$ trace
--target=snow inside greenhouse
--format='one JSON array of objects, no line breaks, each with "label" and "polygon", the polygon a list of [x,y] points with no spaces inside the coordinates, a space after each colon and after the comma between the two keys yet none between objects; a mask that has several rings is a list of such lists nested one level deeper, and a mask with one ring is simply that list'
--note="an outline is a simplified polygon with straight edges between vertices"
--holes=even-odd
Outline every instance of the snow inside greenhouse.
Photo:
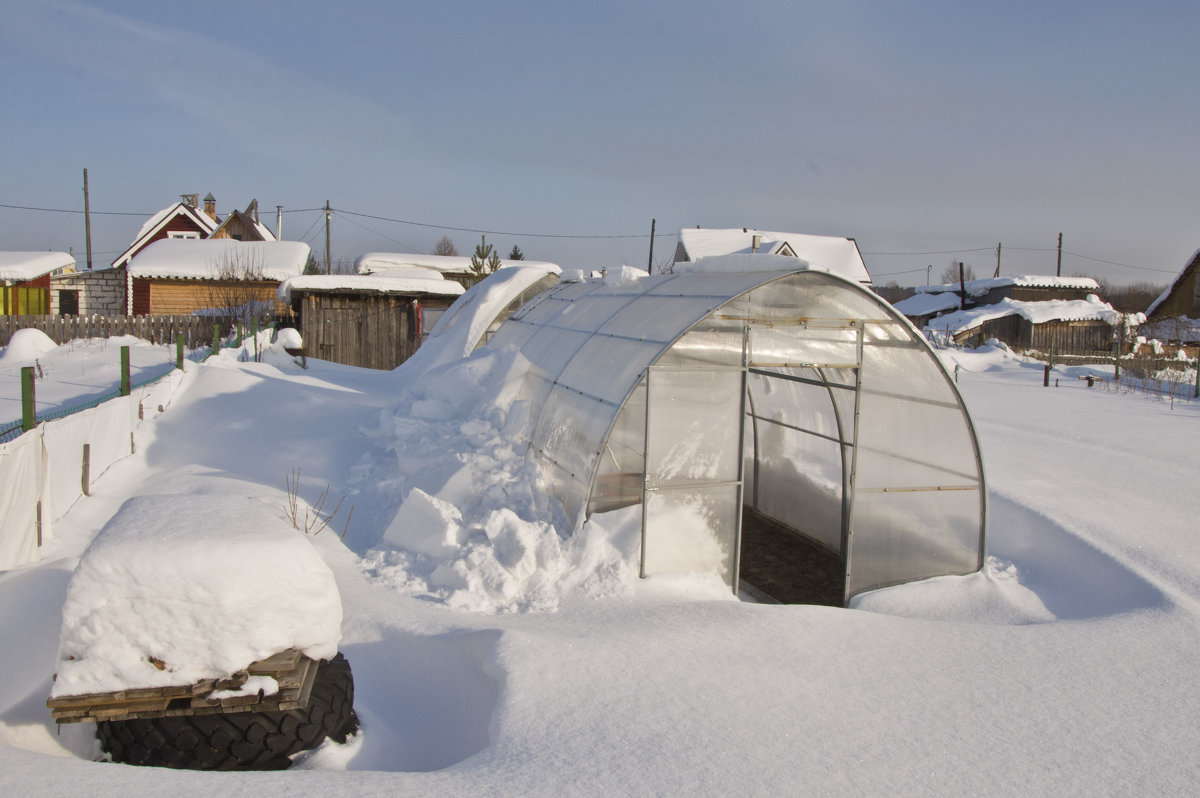
[{"label": "snow inside greenhouse", "polygon": [[[531,453],[542,469],[545,489],[560,501],[574,526],[593,514],[636,506],[641,508],[641,575],[702,571],[719,573],[735,592],[749,586],[777,598],[825,573],[833,598],[822,603],[842,605],[863,591],[935,576],[971,573],[983,567],[987,496],[975,432],[955,385],[918,331],[878,296],[855,281],[778,256],[757,256],[750,271],[744,258],[706,259],[679,273],[653,276],[627,269],[600,277],[569,276],[516,311],[493,335],[488,348],[515,347],[530,361],[537,418],[532,427]],[[758,572],[748,565],[764,557],[787,566]]]}]

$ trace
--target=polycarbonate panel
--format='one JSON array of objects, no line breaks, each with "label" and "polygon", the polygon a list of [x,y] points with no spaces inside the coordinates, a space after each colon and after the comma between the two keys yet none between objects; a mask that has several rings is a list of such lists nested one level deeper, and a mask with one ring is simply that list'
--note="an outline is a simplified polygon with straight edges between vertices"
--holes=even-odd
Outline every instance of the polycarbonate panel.
[{"label": "polycarbonate panel", "polygon": [[736,536],[741,510],[738,485],[715,486],[665,489],[648,493],[646,501],[643,570],[643,576],[671,573],[716,573],[730,585],[734,585],[737,544]]},{"label": "polycarbonate panel", "polygon": [[857,363],[858,333],[857,328],[839,329],[811,328],[794,326],[786,327],[768,327],[752,324],[750,328],[749,345],[750,365],[760,367],[796,367],[804,365],[852,365]]},{"label": "polycarbonate panel", "polygon": [[[564,472],[583,486],[589,485],[606,434],[618,410],[617,406],[585,397],[557,384],[547,396],[535,425],[530,446],[543,457],[556,463]],[[570,501],[564,496],[559,496],[560,500],[574,512],[582,511],[589,491],[572,486]]]},{"label": "polycarbonate panel", "polygon": [[979,489],[941,492],[900,492],[890,493],[859,491],[855,496],[854,527],[849,553],[850,575],[847,586],[849,595],[890,585],[942,575],[968,574],[982,567],[980,552],[980,524],[981,498]]},{"label": "polycarbonate panel", "polygon": [[560,327],[590,332],[598,331],[614,316],[627,307],[634,298],[628,295],[610,296],[598,292],[593,296],[589,296],[588,302],[574,302],[555,318],[554,324]]},{"label": "polycarbonate panel", "polygon": [[590,336],[585,333],[557,330],[554,336],[538,335],[531,338],[521,349],[521,353],[541,372],[552,380],[557,379],[562,372],[588,340]]},{"label": "polycarbonate panel", "polygon": [[[835,412],[831,392],[845,393],[852,398],[853,393],[842,388],[831,388],[821,384],[825,381],[819,371],[806,369],[795,369],[779,373],[783,376],[753,372],[748,376],[749,392],[749,409],[755,415],[782,425],[794,426],[815,434],[840,440],[842,435]],[[793,376],[800,379],[788,379]]]},{"label": "polycarbonate panel", "polygon": [[645,464],[646,394],[646,384],[643,379],[626,400],[612,427],[601,453],[589,503],[588,513],[603,512],[641,503]]},{"label": "polycarbonate panel", "polygon": [[707,296],[666,297],[647,295],[631,299],[625,308],[615,315],[600,329],[604,332],[640,339],[665,342],[673,341],[705,316],[719,301]]},{"label": "polycarbonate panel", "polygon": [[740,325],[733,329],[694,329],[682,336],[657,362],[659,366],[696,367],[712,366],[739,367],[743,364],[744,354],[744,334]]},{"label": "polycarbonate panel", "polygon": [[649,413],[646,470],[647,485],[653,486],[683,482],[733,481],[739,478],[741,455],[741,425],[743,374],[741,370],[682,370],[653,368],[649,375]]},{"label": "polycarbonate panel", "polygon": [[663,348],[662,344],[655,342],[642,342],[624,339],[615,339],[597,334],[590,338],[563,371],[559,378],[562,383],[581,392],[619,404],[644,373],[646,363],[651,361]]}]

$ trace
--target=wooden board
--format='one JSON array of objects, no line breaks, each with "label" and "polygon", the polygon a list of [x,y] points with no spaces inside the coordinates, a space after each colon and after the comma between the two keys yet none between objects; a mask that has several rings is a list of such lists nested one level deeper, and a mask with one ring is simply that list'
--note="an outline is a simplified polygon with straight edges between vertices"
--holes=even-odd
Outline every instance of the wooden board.
[{"label": "wooden board", "polygon": [[[51,698],[46,702],[55,721],[59,723],[258,711],[280,711],[305,708],[308,703],[318,664],[293,648],[256,662],[224,679],[204,680],[191,685],[180,685]],[[214,691],[239,690],[251,676],[267,676],[275,679],[279,686],[278,692],[271,695],[259,693],[216,699],[209,697]]]}]

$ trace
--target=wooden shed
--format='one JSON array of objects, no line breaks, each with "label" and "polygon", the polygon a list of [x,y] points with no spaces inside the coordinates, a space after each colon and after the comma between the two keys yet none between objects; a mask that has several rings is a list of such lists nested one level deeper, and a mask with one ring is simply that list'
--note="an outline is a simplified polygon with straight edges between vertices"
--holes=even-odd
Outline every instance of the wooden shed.
[{"label": "wooden shed", "polygon": [[441,272],[428,269],[414,269],[374,275],[305,275],[289,279],[279,287],[278,299],[290,307],[303,340],[306,356],[358,367],[389,370],[401,364],[415,352],[441,315],[464,290],[458,282],[444,278]]}]

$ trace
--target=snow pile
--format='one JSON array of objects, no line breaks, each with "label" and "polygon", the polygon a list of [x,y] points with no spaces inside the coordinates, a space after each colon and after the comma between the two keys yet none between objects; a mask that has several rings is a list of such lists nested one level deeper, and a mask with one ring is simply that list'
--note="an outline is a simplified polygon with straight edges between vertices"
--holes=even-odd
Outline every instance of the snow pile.
[{"label": "snow pile", "polygon": [[315,659],[331,658],[337,651],[342,615],[341,601],[332,573],[305,536],[285,521],[282,509],[237,495],[139,496],[127,502],[99,533],[84,554],[69,584],[63,614],[56,678],[51,695],[57,697],[136,688],[191,684],[199,680],[228,676],[252,662],[293,647]]},{"label": "snow pile", "polygon": [[384,414],[380,439],[395,453],[397,472],[389,476],[396,491],[405,497],[378,545],[363,558],[368,574],[400,590],[460,608],[486,613],[556,610],[562,598],[578,588],[590,596],[627,593],[636,572],[636,518],[618,513],[596,518],[567,540],[559,535],[566,523],[560,508],[539,487],[539,469],[525,456],[534,404],[525,388],[529,363],[514,349],[497,351],[481,350],[471,357],[427,374],[404,391],[398,403]]},{"label": "snow pile", "polygon": [[12,366],[18,363],[28,365],[38,358],[56,349],[57,345],[50,337],[40,330],[27,328],[18,330],[12,334],[7,346],[0,350],[0,362],[7,366]]}]

